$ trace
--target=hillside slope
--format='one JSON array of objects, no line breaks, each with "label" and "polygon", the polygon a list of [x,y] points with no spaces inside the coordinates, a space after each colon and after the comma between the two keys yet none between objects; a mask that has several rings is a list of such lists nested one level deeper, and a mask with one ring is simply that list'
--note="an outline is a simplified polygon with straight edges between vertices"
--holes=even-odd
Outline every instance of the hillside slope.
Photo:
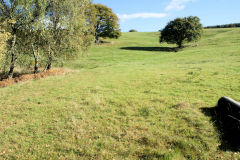
[{"label": "hillside slope", "polygon": [[88,55],[78,60],[66,63],[64,66],[80,72],[64,76],[59,76],[27,82],[0,89],[0,159],[185,159],[240,159],[240,154],[238,150],[221,137],[221,133],[215,125],[215,121],[208,114],[209,108],[214,107],[221,96],[228,96],[240,101],[240,29],[213,29],[205,30],[203,38],[197,43],[187,44],[185,49],[175,53],[173,49],[174,45],[158,44],[159,33],[124,33],[121,38],[99,46],[93,46]]}]

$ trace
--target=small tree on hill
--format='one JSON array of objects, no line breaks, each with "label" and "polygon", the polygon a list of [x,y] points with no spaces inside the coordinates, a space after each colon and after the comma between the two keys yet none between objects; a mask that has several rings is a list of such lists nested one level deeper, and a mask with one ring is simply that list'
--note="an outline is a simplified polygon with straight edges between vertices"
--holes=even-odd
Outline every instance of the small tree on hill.
[{"label": "small tree on hill", "polygon": [[189,42],[198,40],[201,36],[203,28],[202,24],[200,23],[200,19],[197,17],[192,16],[188,17],[182,18],[177,18],[173,21],[170,21],[164,29],[162,30],[160,38],[160,42],[166,42],[172,44],[177,44],[179,48],[182,48],[183,43],[185,42]]},{"label": "small tree on hill", "polygon": [[116,14],[113,13],[112,9],[109,8],[101,4],[95,4],[96,12],[95,31],[96,31],[95,33],[96,43],[100,42],[99,41],[99,37],[106,38],[118,38],[121,36],[121,32],[120,31],[118,22],[119,20]]}]

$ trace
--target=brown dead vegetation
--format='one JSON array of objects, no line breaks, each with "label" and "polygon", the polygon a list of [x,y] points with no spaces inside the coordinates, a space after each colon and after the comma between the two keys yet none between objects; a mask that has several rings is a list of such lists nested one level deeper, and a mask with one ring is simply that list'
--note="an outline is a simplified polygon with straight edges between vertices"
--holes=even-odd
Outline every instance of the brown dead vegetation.
[{"label": "brown dead vegetation", "polygon": [[63,75],[74,72],[74,71],[66,69],[54,69],[43,72],[40,72],[35,74],[31,73],[15,73],[13,78],[7,79],[5,75],[4,74],[0,74],[0,88],[3,88],[12,85],[16,83],[28,81],[35,79],[39,79],[51,76]]}]

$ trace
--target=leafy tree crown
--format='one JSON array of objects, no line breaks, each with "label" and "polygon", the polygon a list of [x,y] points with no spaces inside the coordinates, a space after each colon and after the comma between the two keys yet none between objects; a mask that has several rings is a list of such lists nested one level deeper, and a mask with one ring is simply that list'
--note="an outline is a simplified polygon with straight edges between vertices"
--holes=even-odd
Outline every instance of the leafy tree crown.
[{"label": "leafy tree crown", "polygon": [[99,37],[108,38],[106,37],[113,38],[118,38],[121,34],[119,27],[118,21],[119,21],[118,17],[117,16],[112,10],[113,9],[109,8],[108,7],[101,4],[95,4],[96,12],[96,23],[95,27],[96,31],[96,36]]},{"label": "leafy tree crown", "polygon": [[202,23],[201,25],[200,20],[198,17],[194,16],[190,16],[190,17],[181,18],[177,18],[174,20],[169,22],[166,27],[162,30],[160,38],[160,42],[165,42],[173,44],[177,44],[181,49],[183,43],[185,42],[189,42],[198,40],[201,36],[203,28]]}]

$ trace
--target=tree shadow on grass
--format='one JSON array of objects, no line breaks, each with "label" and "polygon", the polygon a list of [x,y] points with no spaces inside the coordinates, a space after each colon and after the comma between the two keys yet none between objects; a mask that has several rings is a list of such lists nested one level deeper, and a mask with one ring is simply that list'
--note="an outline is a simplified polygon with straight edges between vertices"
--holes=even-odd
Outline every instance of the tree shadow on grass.
[{"label": "tree shadow on grass", "polygon": [[[33,71],[26,71],[24,72],[15,72],[13,73],[13,77],[11,78],[17,78],[27,74],[33,74]],[[0,72],[0,81],[1,81],[8,78],[8,73],[6,72]]]},{"label": "tree shadow on grass", "polygon": [[119,49],[128,50],[143,51],[155,51],[170,52],[175,52],[179,51],[179,48],[175,47],[123,47]]},{"label": "tree shadow on grass", "polygon": [[206,116],[211,117],[211,120],[219,134],[220,134],[220,138],[221,144],[219,147],[220,150],[227,151],[239,152],[240,150],[240,133],[239,129],[230,127],[232,125],[230,121],[226,122],[223,123],[220,119],[219,115],[217,113],[217,107],[214,107],[210,108],[201,108],[201,110]]},{"label": "tree shadow on grass", "polygon": [[111,42],[107,41],[100,40],[97,42],[95,42],[95,45],[100,45],[107,44],[111,44]]}]

